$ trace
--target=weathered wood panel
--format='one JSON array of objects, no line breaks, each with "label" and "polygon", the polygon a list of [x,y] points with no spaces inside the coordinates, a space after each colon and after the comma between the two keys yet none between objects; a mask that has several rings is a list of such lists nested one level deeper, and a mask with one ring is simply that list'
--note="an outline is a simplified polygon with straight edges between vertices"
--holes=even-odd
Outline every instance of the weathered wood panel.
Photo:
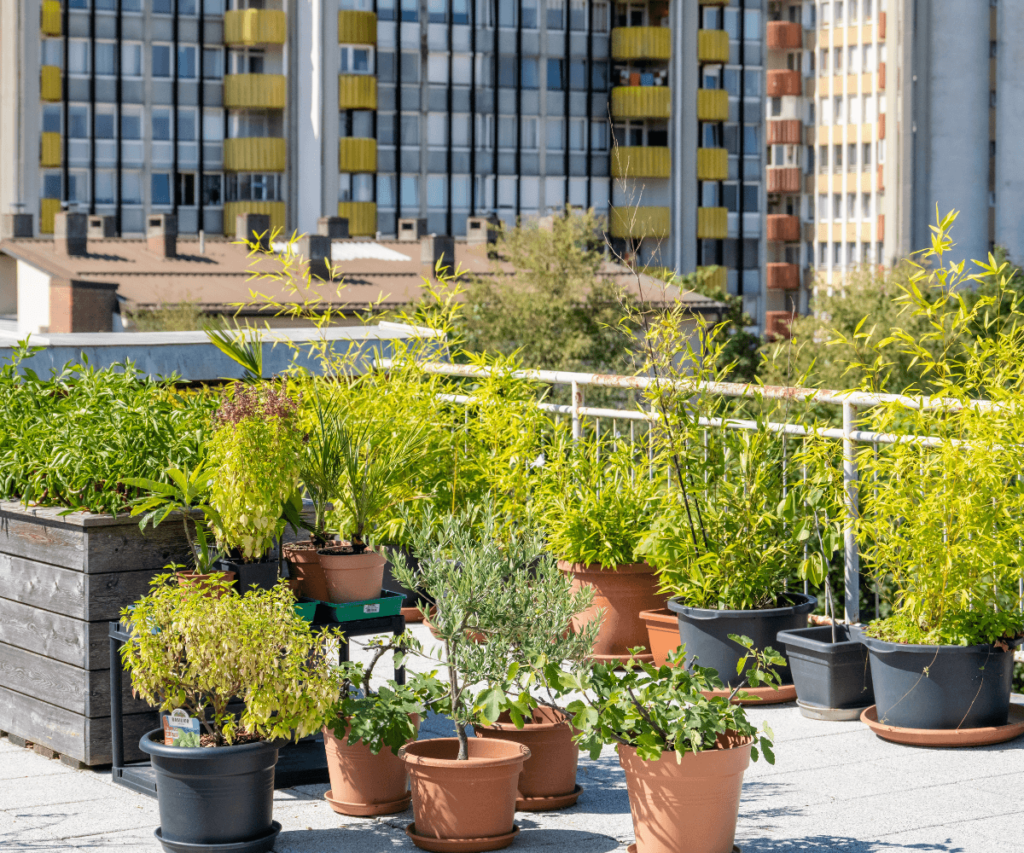
[{"label": "weathered wood panel", "polygon": [[84,530],[62,522],[49,520],[43,521],[9,510],[10,504],[6,504],[0,511],[0,552],[11,555],[67,567],[83,571],[85,567],[86,545],[86,534]]},{"label": "weathered wood panel", "polygon": [[66,616],[45,611],[26,605],[0,598],[0,642],[40,654],[88,670],[100,670],[109,667],[109,649],[108,620],[86,622]]},{"label": "weathered wood panel", "polygon": [[[110,764],[112,760],[110,717],[89,718],[38,699],[0,687],[0,729],[35,743],[39,743],[59,753],[92,766]],[[147,757],[137,747],[142,735],[158,726],[157,713],[151,712],[124,715],[125,761],[143,760]]]},{"label": "weathered wood panel", "polygon": [[[110,716],[110,693],[109,670],[87,670],[5,644],[0,644],[0,685],[12,691],[39,699],[66,710],[89,717]],[[122,696],[123,710],[126,714],[144,711],[150,706],[131,695],[129,678],[122,680]]]}]

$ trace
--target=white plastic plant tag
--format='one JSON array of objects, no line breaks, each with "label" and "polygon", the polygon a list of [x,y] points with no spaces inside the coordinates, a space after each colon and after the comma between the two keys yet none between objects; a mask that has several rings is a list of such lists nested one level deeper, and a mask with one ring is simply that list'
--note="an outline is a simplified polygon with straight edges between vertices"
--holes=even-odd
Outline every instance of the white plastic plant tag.
[{"label": "white plastic plant tag", "polygon": [[179,708],[168,714],[162,715],[162,720],[165,745],[192,748],[201,746],[200,735],[200,719],[191,716],[184,710]]},{"label": "white plastic plant tag", "polygon": [[374,614],[379,613],[380,609],[380,604],[368,604],[363,607],[364,614]]}]

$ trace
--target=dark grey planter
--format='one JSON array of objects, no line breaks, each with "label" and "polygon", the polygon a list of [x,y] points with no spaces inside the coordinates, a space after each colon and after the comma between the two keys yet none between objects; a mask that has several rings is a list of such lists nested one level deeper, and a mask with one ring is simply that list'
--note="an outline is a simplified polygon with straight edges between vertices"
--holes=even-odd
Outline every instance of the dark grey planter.
[{"label": "dark grey planter", "polygon": [[220,560],[222,569],[236,572],[236,585],[239,593],[243,593],[252,588],[267,590],[272,589],[278,581],[278,564],[276,560],[259,563],[241,564],[226,560]]},{"label": "dark grey planter", "polygon": [[[806,716],[821,719],[857,719],[860,710],[875,703],[867,650],[851,633],[848,625],[835,625],[836,642],[832,641],[833,627],[822,626],[783,631],[778,634],[778,641],[783,645],[792,672],[799,703]],[[836,715],[835,711],[847,711],[851,713]]]},{"label": "dark grey planter", "polygon": [[161,824],[156,834],[165,850],[174,853],[181,850],[237,851],[241,853],[260,853],[271,850],[280,828],[272,819],[275,768],[278,760],[278,747],[264,742],[212,748],[186,748],[164,745],[162,728],[148,733],[140,740],[140,750],[149,754],[156,776],[158,804]]},{"label": "dark grey planter", "polygon": [[[779,632],[806,627],[808,614],[815,608],[817,601],[813,596],[797,593],[786,593],[779,597],[785,606],[769,609],[738,611],[688,607],[673,598],[668,603],[668,608],[677,614],[681,644],[685,644],[687,659],[697,656],[697,665],[717,670],[722,681],[728,688],[738,685],[737,665],[747,652],[743,647],[729,639],[729,635],[746,636],[752,640],[755,648],[762,649],[769,646],[778,651],[782,651],[777,637]],[[776,668],[782,684],[792,684],[793,680],[789,665]]]}]

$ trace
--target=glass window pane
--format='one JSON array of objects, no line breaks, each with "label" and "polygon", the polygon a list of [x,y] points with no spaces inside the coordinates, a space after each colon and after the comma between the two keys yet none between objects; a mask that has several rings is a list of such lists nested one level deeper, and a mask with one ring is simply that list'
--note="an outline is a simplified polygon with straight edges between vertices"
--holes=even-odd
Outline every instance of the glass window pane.
[{"label": "glass window pane", "polygon": [[165,141],[171,139],[171,114],[169,110],[163,109],[154,109],[152,113],[152,136],[153,140]]},{"label": "glass window pane", "polygon": [[537,89],[539,86],[539,81],[538,62],[537,58],[530,57],[522,59],[521,76],[521,88],[528,89]]},{"label": "glass window pane", "polygon": [[57,104],[46,104],[43,108],[43,132],[49,132],[60,133],[62,121],[62,107]]},{"label": "glass window pane", "polygon": [[548,29],[555,30],[564,30],[564,4],[565,0],[546,0],[547,12],[546,20]]},{"label": "glass window pane", "polygon": [[561,90],[564,88],[562,71],[563,63],[561,59],[547,59],[547,86],[548,90]]},{"label": "glass window pane", "polygon": [[197,76],[196,59],[196,48],[193,46],[179,46],[178,51],[178,72],[179,78],[186,79],[193,79]]},{"label": "glass window pane", "polygon": [[98,107],[95,119],[95,136],[99,139],[113,139],[115,136],[115,116],[113,112],[101,112]]},{"label": "glass window pane", "polygon": [[153,77],[167,78],[171,76],[171,61],[170,56],[171,50],[169,45],[152,45],[151,50],[151,73]]},{"label": "glass window pane", "polygon": [[572,60],[569,65],[570,73],[570,88],[574,90],[585,90],[587,86],[586,81],[586,60]]},{"label": "glass window pane", "polygon": [[222,192],[222,176],[218,174],[204,174],[202,184],[202,201],[204,205],[211,205],[218,206],[223,203]]},{"label": "glass window pane", "polygon": [[546,121],[546,126],[547,150],[560,151],[564,149],[564,120],[560,118],[548,118]]},{"label": "glass window pane", "polygon": [[177,139],[180,141],[195,141],[196,137],[196,113],[190,109],[179,109],[177,129]]},{"label": "glass window pane", "polygon": [[205,78],[211,78],[216,79],[223,76],[224,65],[223,54],[220,49],[203,48],[203,74]]},{"label": "glass window pane", "polygon": [[68,110],[68,120],[69,124],[68,133],[69,138],[77,138],[84,139],[89,137],[88,107],[84,106],[70,106]]},{"label": "glass window pane", "polygon": [[113,76],[116,71],[116,44],[113,42],[97,42],[95,55],[96,61],[96,74],[103,76]]},{"label": "glass window pane", "polygon": [[155,173],[151,175],[151,203],[154,205],[171,205],[171,194],[170,173]]}]

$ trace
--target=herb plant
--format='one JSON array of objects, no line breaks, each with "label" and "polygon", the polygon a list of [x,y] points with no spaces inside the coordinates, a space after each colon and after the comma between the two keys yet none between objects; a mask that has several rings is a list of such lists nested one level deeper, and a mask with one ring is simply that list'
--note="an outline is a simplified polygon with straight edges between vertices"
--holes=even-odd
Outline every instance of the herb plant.
[{"label": "herb plant", "polygon": [[[122,661],[131,678],[134,691],[164,712],[180,708],[201,720],[206,746],[231,745],[242,735],[264,739],[300,738],[318,730],[337,699],[340,681],[330,662],[329,648],[342,638],[332,631],[315,632],[294,610],[294,598],[284,583],[271,590],[251,590],[242,596],[233,592],[230,583],[215,578],[202,585],[177,586],[173,575],[162,575],[152,580],[149,593],[120,614],[132,638],[122,646]],[[237,715],[228,705],[237,698],[245,704]]]}]

